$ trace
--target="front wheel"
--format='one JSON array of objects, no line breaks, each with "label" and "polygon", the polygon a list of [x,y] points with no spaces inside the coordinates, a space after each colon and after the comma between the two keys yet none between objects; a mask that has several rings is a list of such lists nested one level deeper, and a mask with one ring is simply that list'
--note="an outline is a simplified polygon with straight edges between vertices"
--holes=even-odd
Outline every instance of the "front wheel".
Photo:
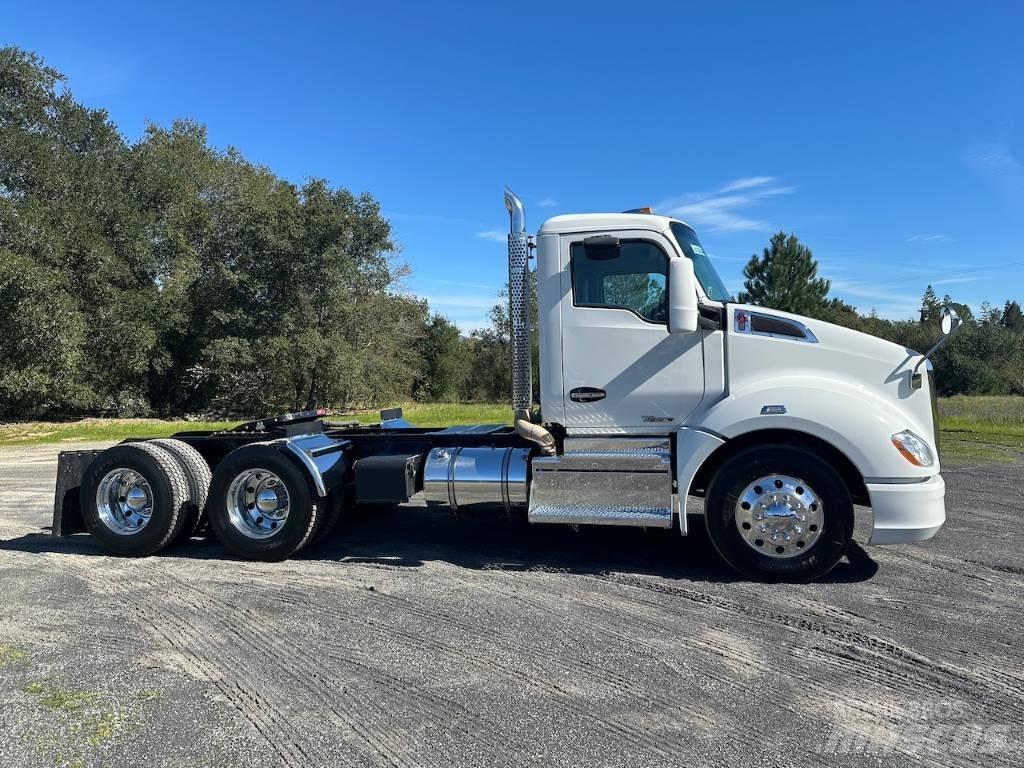
[{"label": "front wheel", "polygon": [[853,532],[853,507],[849,492],[837,472],[827,463],[809,451],[790,445],[765,445],[745,449],[726,461],[717,471],[709,484],[705,506],[706,524],[712,543],[726,562],[745,576],[766,581],[811,581],[824,575],[836,565],[846,551]]}]

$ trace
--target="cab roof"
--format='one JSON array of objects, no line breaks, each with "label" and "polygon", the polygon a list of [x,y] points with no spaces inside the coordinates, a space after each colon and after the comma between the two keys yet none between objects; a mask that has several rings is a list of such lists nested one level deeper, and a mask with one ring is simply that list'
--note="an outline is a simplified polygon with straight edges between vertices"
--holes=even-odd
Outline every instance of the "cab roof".
[{"label": "cab roof", "polygon": [[638,213],[588,213],[586,214],[572,214],[555,216],[548,219],[541,226],[538,235],[582,231],[607,230],[649,230],[663,233],[675,219],[661,215]]}]

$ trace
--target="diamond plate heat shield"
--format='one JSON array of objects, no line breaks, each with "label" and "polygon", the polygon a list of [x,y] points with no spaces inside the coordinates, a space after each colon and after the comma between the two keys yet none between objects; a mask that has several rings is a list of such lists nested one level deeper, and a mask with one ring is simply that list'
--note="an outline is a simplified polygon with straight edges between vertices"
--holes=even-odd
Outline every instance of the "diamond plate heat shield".
[{"label": "diamond plate heat shield", "polygon": [[512,396],[514,409],[530,409],[532,402],[531,347],[529,319],[528,264],[529,258],[529,246],[527,233],[512,233],[508,239],[509,273],[510,338],[512,361]]}]

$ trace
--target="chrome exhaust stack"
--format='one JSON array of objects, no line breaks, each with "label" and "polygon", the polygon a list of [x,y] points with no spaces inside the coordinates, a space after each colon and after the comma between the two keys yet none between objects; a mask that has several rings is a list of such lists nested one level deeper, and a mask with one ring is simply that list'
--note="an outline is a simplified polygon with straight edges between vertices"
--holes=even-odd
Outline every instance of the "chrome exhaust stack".
[{"label": "chrome exhaust stack", "polygon": [[531,343],[529,293],[529,258],[530,244],[525,225],[525,213],[523,203],[507,186],[504,191],[504,202],[510,216],[510,231],[508,241],[510,337],[512,376],[512,395],[515,431],[521,436],[539,445],[543,454],[554,455],[556,451],[554,437],[542,426],[532,423],[530,413],[532,399]]}]

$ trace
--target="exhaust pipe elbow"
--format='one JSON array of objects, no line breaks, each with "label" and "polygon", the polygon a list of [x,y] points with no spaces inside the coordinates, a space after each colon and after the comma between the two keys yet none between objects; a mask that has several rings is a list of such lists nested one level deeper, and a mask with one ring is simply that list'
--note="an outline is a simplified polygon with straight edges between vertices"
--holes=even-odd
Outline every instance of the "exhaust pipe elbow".
[{"label": "exhaust pipe elbow", "polygon": [[556,455],[556,444],[554,436],[542,426],[532,422],[529,411],[524,409],[515,409],[514,429],[518,435],[539,445],[542,455],[551,456]]},{"label": "exhaust pipe elbow", "polygon": [[509,187],[504,187],[504,204],[510,216],[510,234],[517,235],[526,231],[525,222],[525,210],[522,202]]}]

